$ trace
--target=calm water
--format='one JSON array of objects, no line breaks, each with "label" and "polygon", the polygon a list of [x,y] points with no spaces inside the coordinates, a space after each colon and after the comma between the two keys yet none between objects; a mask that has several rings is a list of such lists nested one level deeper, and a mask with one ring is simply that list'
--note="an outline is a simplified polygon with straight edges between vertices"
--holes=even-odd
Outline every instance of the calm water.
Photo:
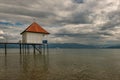
[{"label": "calm water", "polygon": [[49,54],[41,54],[43,55],[37,54],[33,55],[32,53],[28,54],[19,54],[17,49],[8,50],[9,53],[5,56],[2,49],[0,49],[0,80],[120,80],[120,50],[118,49],[51,49],[49,50]]}]

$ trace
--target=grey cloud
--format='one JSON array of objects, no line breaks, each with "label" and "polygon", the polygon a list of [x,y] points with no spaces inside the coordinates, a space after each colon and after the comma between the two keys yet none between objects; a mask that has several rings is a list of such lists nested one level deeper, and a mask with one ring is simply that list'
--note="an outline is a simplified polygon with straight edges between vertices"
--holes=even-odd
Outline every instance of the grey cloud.
[{"label": "grey cloud", "polygon": [[108,31],[100,31],[96,33],[99,35],[104,35],[109,36],[113,36],[113,34]]},{"label": "grey cloud", "polygon": [[0,11],[2,13],[8,13],[6,14],[10,13],[9,14],[21,15],[34,17],[43,18],[47,18],[49,16],[53,15],[53,13],[49,12],[38,11],[34,10],[30,10],[25,8],[17,7],[18,8],[14,7],[4,7],[2,8],[1,6]]},{"label": "grey cloud", "polygon": [[69,24],[90,24],[91,22],[91,20],[90,22],[88,18],[89,12],[85,12],[87,13],[80,13],[74,14],[68,17],[64,17],[62,20],[56,20],[55,24],[56,23],[60,23]]},{"label": "grey cloud", "polygon": [[20,37],[20,32],[24,31],[23,30],[21,27],[9,26],[4,25],[0,25],[0,31],[1,29],[4,33],[5,34],[0,34],[0,36],[2,36],[5,40],[3,41],[7,41],[6,40],[10,42],[15,42],[13,41],[18,42],[19,41],[21,36]]},{"label": "grey cloud", "polygon": [[89,38],[94,39],[99,39],[100,37],[100,36],[92,34],[93,35],[89,34],[84,34],[78,33],[80,34],[55,34],[56,37],[60,37],[65,36],[77,38],[77,37],[80,38],[87,38],[85,39]]},{"label": "grey cloud", "polygon": [[34,0],[28,0],[30,1],[26,0],[21,1],[19,0],[9,0],[11,1],[7,0],[0,0],[1,3],[7,5],[7,4],[10,5],[23,6],[21,7],[26,6],[27,6],[31,4],[33,4],[37,2],[39,1],[37,0],[32,1]]},{"label": "grey cloud", "polygon": [[114,22],[110,23],[112,22],[104,24],[102,28],[100,29],[103,30],[109,30],[107,29],[111,30],[109,29],[114,29],[115,27],[120,26],[120,25],[119,21],[118,23]]},{"label": "grey cloud", "polygon": [[90,13],[91,12],[87,11],[82,13],[80,12],[72,16],[74,17],[71,18],[71,22],[69,23],[77,24],[81,24],[79,23],[84,24],[90,24],[91,23],[88,18],[88,16]]},{"label": "grey cloud", "polygon": [[101,26],[104,26],[100,29],[103,30],[114,29],[116,27],[120,27],[120,10],[118,10],[113,12],[112,12],[108,14],[108,17],[110,21],[106,23],[103,25]]},{"label": "grey cloud", "polygon": [[[66,42],[64,43],[70,43],[68,42],[72,43],[76,43],[87,44],[102,44],[103,43],[102,38],[102,37],[95,34],[90,35],[92,34],[56,34],[56,36],[55,34],[53,38],[55,39],[55,42],[59,42],[60,41],[55,38],[59,38],[63,40],[65,41],[63,42],[62,43]],[[66,40],[64,40],[64,39],[65,39]]]},{"label": "grey cloud", "polygon": [[[89,17],[93,12],[94,14],[94,8],[99,5],[97,4],[100,3],[96,1],[92,2],[94,1],[88,1],[88,3],[80,4],[79,5],[77,4],[72,5],[72,7],[70,7],[64,8],[64,12],[65,11],[69,10],[67,9],[70,8],[69,11],[70,9],[71,14],[65,17],[61,17],[61,19],[59,20],[57,20],[53,23],[57,23],[60,24],[58,23],[69,24],[90,24],[91,23],[92,25],[92,21],[93,22],[95,17],[94,16],[92,20],[89,19]],[[76,3],[77,0],[76,1],[74,0],[72,1],[75,1]],[[78,1],[82,1],[80,0],[78,0]],[[81,7],[82,4],[83,7]]]}]

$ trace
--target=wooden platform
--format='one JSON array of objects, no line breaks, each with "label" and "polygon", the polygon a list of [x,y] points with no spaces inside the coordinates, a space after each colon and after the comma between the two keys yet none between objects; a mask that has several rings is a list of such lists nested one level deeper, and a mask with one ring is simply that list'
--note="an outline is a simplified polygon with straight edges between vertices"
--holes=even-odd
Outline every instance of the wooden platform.
[{"label": "wooden platform", "polygon": [[[30,45],[34,46],[33,47],[33,53],[35,54],[37,50],[39,53],[42,53],[41,49],[43,45],[43,47],[44,51],[46,47],[48,50],[48,44],[45,48],[45,44],[31,43],[13,43],[9,42],[5,43],[4,42],[2,43],[1,41],[0,46],[1,44],[4,45],[5,53],[6,55],[7,53],[7,45],[10,44],[18,44],[19,45],[20,53],[20,54],[23,53],[30,53],[29,46]],[[38,46],[38,47],[37,48],[37,46]]]},{"label": "wooden platform", "polygon": [[41,45],[43,44],[33,43],[10,43],[12,42],[8,43],[10,42],[6,43],[1,43],[0,41],[0,44],[24,44],[35,45]]}]

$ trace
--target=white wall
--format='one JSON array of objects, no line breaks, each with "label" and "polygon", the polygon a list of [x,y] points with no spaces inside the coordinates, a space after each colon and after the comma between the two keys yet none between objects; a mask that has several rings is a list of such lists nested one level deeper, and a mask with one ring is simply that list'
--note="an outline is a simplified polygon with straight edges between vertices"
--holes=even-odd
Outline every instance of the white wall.
[{"label": "white wall", "polygon": [[42,42],[44,35],[45,34],[38,33],[34,33],[27,32],[23,33],[23,38],[22,36],[23,40],[23,43],[40,43],[38,44],[42,43]]},{"label": "white wall", "polygon": [[23,33],[22,36],[22,43],[26,43],[26,33]]}]

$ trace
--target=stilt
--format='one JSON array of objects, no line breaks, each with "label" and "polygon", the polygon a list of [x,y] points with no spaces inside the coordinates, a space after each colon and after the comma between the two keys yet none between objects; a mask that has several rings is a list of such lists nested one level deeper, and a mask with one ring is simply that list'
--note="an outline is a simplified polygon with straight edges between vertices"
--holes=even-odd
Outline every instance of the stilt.
[{"label": "stilt", "polygon": [[20,48],[20,55],[22,51],[21,50],[21,43],[19,44]]},{"label": "stilt", "polygon": [[26,53],[26,44],[24,45],[25,49],[25,55]]},{"label": "stilt", "polygon": [[42,52],[44,55],[44,44],[42,44]]},{"label": "stilt", "polygon": [[23,53],[24,55],[24,42],[22,45]]},{"label": "stilt", "polygon": [[49,53],[49,49],[48,44],[46,44],[47,48],[47,55]]},{"label": "stilt", "polygon": [[41,51],[41,55],[42,53],[41,44],[40,46],[39,44],[39,50]]},{"label": "stilt", "polygon": [[45,44],[42,46],[44,46],[43,50],[45,55]]},{"label": "stilt", "polygon": [[7,43],[5,43],[5,56],[7,53]]},{"label": "stilt", "polygon": [[35,48],[35,44],[33,45],[34,51],[33,53],[35,54],[36,53]]},{"label": "stilt", "polygon": [[30,53],[29,48],[29,44],[27,44],[27,53]]}]

